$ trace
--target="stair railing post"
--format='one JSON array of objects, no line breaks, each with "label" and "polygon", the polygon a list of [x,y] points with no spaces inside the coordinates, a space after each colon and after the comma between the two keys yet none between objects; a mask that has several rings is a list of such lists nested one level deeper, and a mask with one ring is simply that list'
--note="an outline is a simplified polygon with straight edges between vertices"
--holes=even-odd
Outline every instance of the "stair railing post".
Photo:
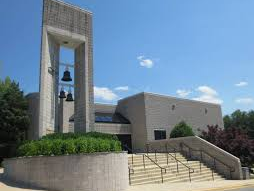
[{"label": "stair railing post", "polygon": [[190,168],[189,170],[189,179],[191,183],[191,177]]},{"label": "stair railing post", "polygon": [[214,169],[212,167],[212,178],[214,182]]},{"label": "stair railing post", "polygon": [[202,170],[201,168],[203,167],[201,167],[202,155],[202,149],[200,152],[200,174]]},{"label": "stair railing post", "polygon": [[230,179],[231,181],[232,179],[232,172],[230,168],[229,167]]},{"label": "stair railing post", "polygon": [[155,160],[157,163],[157,150],[155,148]]},{"label": "stair railing post", "polygon": [[144,159],[145,155],[143,153],[143,165],[145,170],[145,157]]},{"label": "stair railing post", "polygon": [[132,166],[134,162],[134,155],[132,151]]},{"label": "stair railing post", "polygon": [[130,166],[129,168],[129,185],[131,185],[131,179],[130,172],[131,174],[130,170]]},{"label": "stair railing post", "polygon": [[214,166],[215,171],[216,169],[216,162],[215,158],[213,158]]},{"label": "stair railing post", "polygon": [[162,184],[163,182],[163,173],[161,168],[161,174]]},{"label": "stair railing post", "polygon": [[179,173],[178,160],[176,160],[177,166],[177,173]]},{"label": "stair railing post", "polygon": [[167,142],[165,145],[166,154],[167,162],[167,166],[168,164],[168,151]]},{"label": "stair railing post", "polygon": [[146,144],[146,150],[148,156],[149,150],[149,143]]}]

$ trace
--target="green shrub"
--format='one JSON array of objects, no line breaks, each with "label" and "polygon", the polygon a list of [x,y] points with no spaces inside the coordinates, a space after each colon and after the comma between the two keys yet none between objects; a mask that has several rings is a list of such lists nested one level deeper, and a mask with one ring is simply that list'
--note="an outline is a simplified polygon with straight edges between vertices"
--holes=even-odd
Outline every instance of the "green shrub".
[{"label": "green shrub", "polygon": [[41,138],[42,139],[52,140],[59,139],[74,139],[87,137],[96,138],[107,139],[118,140],[117,136],[115,135],[103,133],[97,132],[90,132],[86,133],[55,133],[46,135]]},{"label": "green shrub", "polygon": [[181,122],[174,127],[170,134],[170,138],[182,137],[193,136],[195,135],[193,131],[191,126],[188,125],[183,121]]},{"label": "green shrub", "polygon": [[121,144],[118,140],[116,136],[101,133],[92,132],[92,133],[81,134],[81,133],[77,134],[71,133],[62,134],[58,133],[45,136],[41,140],[25,142],[19,146],[18,151],[18,156],[30,156],[43,155],[47,156],[54,155],[75,154],[84,153],[103,152],[116,151],[121,151]]}]

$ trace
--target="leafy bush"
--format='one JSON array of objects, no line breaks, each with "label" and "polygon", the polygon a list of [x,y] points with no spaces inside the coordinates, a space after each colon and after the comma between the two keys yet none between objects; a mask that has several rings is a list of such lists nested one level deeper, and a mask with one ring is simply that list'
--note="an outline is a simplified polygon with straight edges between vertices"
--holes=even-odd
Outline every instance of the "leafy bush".
[{"label": "leafy bush", "polygon": [[48,156],[53,155],[76,154],[83,153],[104,152],[117,151],[121,151],[121,145],[120,141],[118,141],[117,137],[112,135],[94,132],[84,134],[80,133],[78,134],[72,133],[60,134],[60,133],[48,135],[44,136],[41,140],[26,142],[20,145],[18,149],[18,156],[32,156],[43,155]]},{"label": "leafy bush", "polygon": [[220,128],[216,125],[217,126],[208,126],[208,130],[202,132],[202,136],[201,137],[213,144],[230,153],[239,158],[240,158],[242,165],[245,166],[252,167],[254,159],[254,140],[249,138],[247,131],[242,130],[238,128],[231,128],[229,127],[225,129]]},{"label": "leafy bush", "polygon": [[115,135],[103,133],[97,132],[89,132],[87,133],[55,133],[46,135],[41,138],[44,139],[50,140],[59,139],[74,139],[86,137],[91,137],[95,138],[108,139],[118,140],[117,136]]},{"label": "leafy bush", "polygon": [[193,131],[192,132],[192,128],[183,121],[181,122],[174,127],[170,134],[170,138],[184,137],[189,136],[193,136],[195,135]]}]

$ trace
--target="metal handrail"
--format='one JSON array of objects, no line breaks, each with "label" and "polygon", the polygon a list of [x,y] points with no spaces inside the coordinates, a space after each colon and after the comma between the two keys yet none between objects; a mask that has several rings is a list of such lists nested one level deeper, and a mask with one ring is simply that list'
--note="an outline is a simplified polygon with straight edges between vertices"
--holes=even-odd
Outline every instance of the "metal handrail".
[{"label": "metal handrail", "polygon": [[[216,170],[216,161],[217,161],[225,166],[229,169],[230,175],[230,179],[232,179],[232,172],[236,171],[234,170],[236,169],[228,165],[219,159],[218,159],[205,151],[202,149],[194,149],[189,146],[186,144],[182,142],[182,143],[179,144],[182,145],[188,148],[189,150],[189,154],[191,158],[191,155],[190,150],[194,151],[195,152],[200,152],[200,161],[203,160],[203,153],[204,153],[209,156],[209,157],[213,159],[213,166],[214,169],[213,169],[212,170],[212,177],[213,175],[214,171],[215,168]],[[214,181],[214,176],[213,179]]]},{"label": "metal handrail", "polygon": [[[168,161],[168,156],[170,155],[176,162],[177,173],[179,173],[179,167],[178,163],[182,164],[183,165],[188,169],[189,173],[189,179],[191,183],[191,173],[194,173],[194,169],[181,162],[181,161],[177,159],[176,154],[176,150],[177,149],[173,148],[174,155],[173,156],[170,152],[169,154],[168,146],[166,143],[165,145],[167,160],[167,165],[169,164]],[[155,149],[152,148],[152,150],[154,150],[155,155],[155,159],[157,163],[157,157],[156,152],[157,154],[157,149]],[[146,144],[147,154],[148,154],[150,150],[149,148],[149,144]],[[151,149],[151,146],[150,147]],[[161,149],[161,146],[160,147]]]},{"label": "metal handrail", "polygon": [[124,148],[128,150],[126,151],[129,151],[132,155],[132,166],[134,162],[134,154],[138,154],[142,155],[140,153],[134,152],[133,151],[133,150],[126,145],[123,145]]},{"label": "metal handrail", "polygon": [[[170,156],[176,161],[177,167],[177,173],[179,173],[179,167],[178,163],[182,164],[182,165],[188,169],[189,173],[189,179],[191,183],[191,173],[194,173],[194,169],[188,166],[178,159],[176,157],[176,151],[175,153],[176,149],[174,148],[173,147],[175,155],[175,156],[168,152],[168,150],[166,150],[167,152],[167,157],[169,155]],[[168,157],[167,159],[167,165],[168,163]],[[167,144],[166,147],[167,149]]]},{"label": "metal handrail", "polygon": [[146,157],[157,166],[159,167],[161,171],[161,175],[162,183],[164,182],[163,175],[163,169],[165,174],[166,172],[166,168],[162,167],[156,162],[150,158],[147,154],[143,154],[143,160],[144,170],[146,168],[145,161],[145,157]]},{"label": "metal handrail", "polygon": [[[131,186],[131,174],[135,174],[134,173],[134,169],[129,165],[128,164],[129,174],[129,183]],[[131,172],[132,170],[132,173]]]}]

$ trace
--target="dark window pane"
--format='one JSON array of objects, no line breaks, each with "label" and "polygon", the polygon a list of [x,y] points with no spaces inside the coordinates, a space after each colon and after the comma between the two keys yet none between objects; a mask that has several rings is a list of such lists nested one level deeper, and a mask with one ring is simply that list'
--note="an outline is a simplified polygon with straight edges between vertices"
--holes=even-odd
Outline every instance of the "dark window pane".
[{"label": "dark window pane", "polygon": [[155,141],[156,140],[166,139],[166,130],[154,130]]}]

